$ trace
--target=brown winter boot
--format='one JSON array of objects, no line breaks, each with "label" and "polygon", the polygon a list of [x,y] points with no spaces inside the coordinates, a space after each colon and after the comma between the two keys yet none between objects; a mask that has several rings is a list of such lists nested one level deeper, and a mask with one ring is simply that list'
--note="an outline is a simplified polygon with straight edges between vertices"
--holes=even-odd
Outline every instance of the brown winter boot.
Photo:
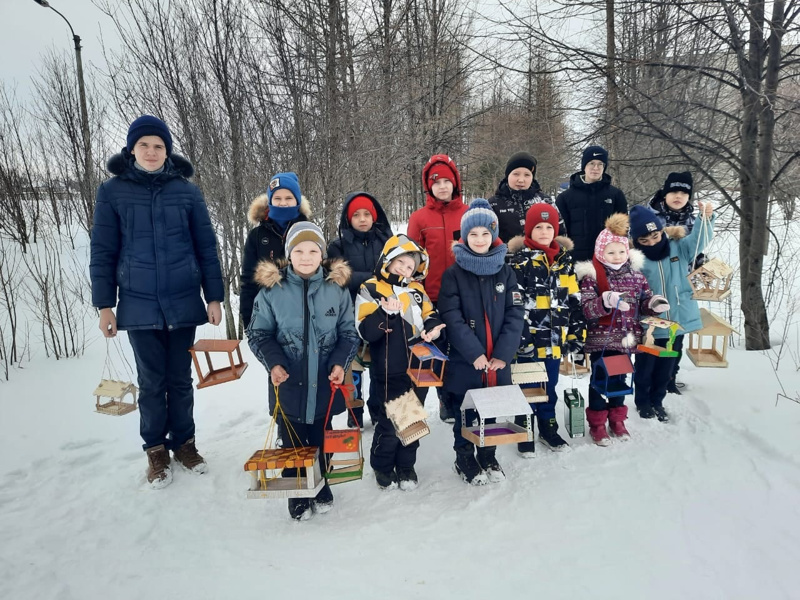
[{"label": "brown winter boot", "polygon": [[160,489],[169,485],[172,481],[172,474],[170,466],[170,455],[163,444],[149,448],[146,451],[148,462],[147,480],[153,489]]},{"label": "brown winter boot", "polygon": [[176,460],[180,464],[186,469],[195,473],[201,474],[207,472],[207,464],[203,458],[198,452],[195,445],[195,439],[193,436],[177,449],[173,451],[174,456]]}]

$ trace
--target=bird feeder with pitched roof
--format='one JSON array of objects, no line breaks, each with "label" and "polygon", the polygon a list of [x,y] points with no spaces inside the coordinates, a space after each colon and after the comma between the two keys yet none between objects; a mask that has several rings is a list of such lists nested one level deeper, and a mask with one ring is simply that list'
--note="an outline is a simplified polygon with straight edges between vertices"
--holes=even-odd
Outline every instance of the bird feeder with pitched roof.
[{"label": "bird feeder with pitched roof", "polygon": [[410,346],[409,363],[407,373],[416,387],[441,387],[443,384],[443,376],[446,362],[449,358],[433,344],[425,342],[421,342]]},{"label": "bird feeder with pitched roof", "polygon": [[511,379],[513,384],[519,385],[524,395],[529,403],[544,403],[548,401],[546,386],[548,379],[546,368],[544,362],[518,362],[516,361],[511,363]]},{"label": "bird feeder with pitched roof", "polygon": [[[103,379],[92,394],[96,396],[96,412],[103,414],[114,416],[120,416],[137,410],[137,395],[138,389],[133,383],[121,381]],[[123,399],[130,394],[131,396],[131,401],[127,402]],[[110,398],[108,402],[101,403],[101,398]]]},{"label": "bird feeder with pitched roof", "polygon": [[697,300],[710,301],[722,301],[730,295],[731,291],[730,287],[733,275],[733,268],[717,258],[713,258],[689,273],[688,278],[693,290],[693,298]]},{"label": "bird feeder with pitched roof", "polygon": [[628,395],[633,393],[633,388],[628,376],[634,372],[633,364],[628,354],[604,356],[595,362],[590,383],[591,387],[608,399],[609,398]]},{"label": "bird feeder with pitched roof", "polygon": [[[518,385],[508,385],[473,389],[466,392],[461,408],[462,429],[461,433],[464,438],[479,447],[491,446],[534,441],[531,417],[532,411],[529,402]],[[467,426],[466,409],[474,409],[478,414],[478,425]],[[526,416],[526,426],[522,427],[512,421],[515,416]],[[487,422],[487,419],[495,419],[499,417],[512,417],[509,422]]]},{"label": "bird feeder with pitched roof", "polygon": [[728,364],[726,357],[728,337],[733,333],[738,333],[732,326],[721,317],[701,307],[700,311],[702,324],[700,329],[689,334],[689,345],[685,352],[696,367],[727,368]]}]

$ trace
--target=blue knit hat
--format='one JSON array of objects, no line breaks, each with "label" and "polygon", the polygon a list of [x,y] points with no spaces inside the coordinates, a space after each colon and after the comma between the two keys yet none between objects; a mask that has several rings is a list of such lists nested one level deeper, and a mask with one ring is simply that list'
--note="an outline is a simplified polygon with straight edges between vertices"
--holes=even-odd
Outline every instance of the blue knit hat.
[{"label": "blue knit hat", "polygon": [[481,198],[477,198],[470,203],[469,208],[463,215],[461,221],[461,238],[465,243],[470,230],[476,227],[484,227],[489,230],[492,235],[492,243],[497,239],[499,232],[498,219],[487,200]]},{"label": "blue knit hat", "polygon": [[593,160],[601,160],[606,168],[608,167],[608,151],[599,145],[588,146],[583,152],[581,163],[581,171],[584,171],[587,164]]},{"label": "blue knit hat", "polygon": [[272,199],[274,192],[280,189],[285,189],[290,191],[294,196],[297,202],[297,206],[300,205],[302,196],[297,175],[293,172],[286,172],[282,173],[277,173],[270,179],[267,192],[270,206],[272,206]]},{"label": "blue knit hat", "polygon": [[644,237],[654,232],[663,230],[665,226],[663,219],[650,209],[644,206],[636,205],[630,209],[629,217],[630,223],[629,235],[634,241],[641,237]]},{"label": "blue knit hat", "polygon": [[172,137],[167,124],[155,116],[149,115],[143,115],[132,122],[128,130],[126,142],[127,151],[132,152],[135,145],[139,139],[145,136],[152,135],[160,137],[163,141],[165,145],[167,156],[172,155],[173,143]]}]

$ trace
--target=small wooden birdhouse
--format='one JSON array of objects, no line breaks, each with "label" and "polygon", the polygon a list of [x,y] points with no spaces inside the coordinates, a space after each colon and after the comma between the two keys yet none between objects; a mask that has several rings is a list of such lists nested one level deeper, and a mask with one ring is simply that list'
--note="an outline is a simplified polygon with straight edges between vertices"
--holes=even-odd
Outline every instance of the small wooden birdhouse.
[{"label": "small wooden birdhouse", "polygon": [[[240,346],[240,340],[213,340],[205,339],[198,341],[189,349],[199,381],[196,389],[201,389],[207,387],[239,379],[247,368],[247,363],[243,362]],[[227,354],[229,364],[216,370],[212,364],[211,353],[222,353]],[[198,360],[197,353],[203,353],[208,367],[208,372],[204,374]],[[233,352],[235,352],[238,360],[234,359]]]},{"label": "small wooden birdhouse", "polygon": [[633,393],[633,388],[628,376],[635,371],[629,355],[621,354],[622,355],[603,356],[595,363],[590,383],[591,387],[607,398],[629,395]]},{"label": "small wooden birdhouse", "polygon": [[685,352],[696,367],[725,368],[729,366],[726,357],[728,337],[733,333],[738,333],[733,327],[722,318],[702,307],[700,311],[702,322],[702,328],[689,334],[689,345]]},{"label": "small wooden birdhouse", "polygon": [[544,362],[513,362],[511,365],[511,375],[512,383],[518,385],[529,403],[545,403],[548,399],[546,389],[546,384],[548,380],[548,376]]},{"label": "small wooden birdhouse", "polygon": [[[641,318],[640,321],[646,328],[643,342],[636,347],[639,352],[647,353],[657,357],[676,357],[680,354],[672,349],[677,332],[681,326],[676,322],[652,316]],[[654,331],[656,328],[669,329],[669,338],[665,347],[660,346],[655,343],[654,336]]]},{"label": "small wooden birdhouse", "polygon": [[409,364],[407,372],[416,387],[439,387],[443,385],[443,374],[448,357],[433,344],[423,342],[412,345],[410,348]]},{"label": "small wooden birdhouse", "polygon": [[413,390],[408,390],[400,396],[386,403],[385,408],[387,416],[391,421],[395,429],[396,435],[404,446],[408,445],[430,433],[426,420],[429,415],[416,395]]},{"label": "small wooden birdhouse", "polygon": [[[137,395],[138,389],[133,383],[120,381],[103,379],[92,394],[96,396],[96,412],[103,414],[115,416],[120,416],[137,410]],[[127,394],[131,394],[131,401],[127,403],[124,399]],[[101,398],[109,398],[109,402],[101,403]]]},{"label": "small wooden birdhouse", "polygon": [[713,258],[691,272],[688,276],[691,285],[693,289],[693,298],[698,300],[713,301],[722,301],[730,295],[731,291],[730,287],[734,269],[719,259]]},{"label": "small wooden birdhouse", "polygon": [[[252,483],[246,497],[253,499],[286,498],[314,498],[322,488],[325,481],[321,474],[318,447],[298,447],[260,450],[254,453],[244,466],[244,470],[252,474]],[[282,477],[279,471],[287,468],[297,468],[297,475],[292,477]],[[305,469],[305,475],[302,475],[300,469]]]},{"label": "small wooden birdhouse", "polygon": [[[518,385],[509,385],[474,389],[467,391],[461,407],[462,436],[479,447],[499,445],[534,441],[531,418],[532,412],[529,402]],[[487,423],[486,419],[495,419],[499,417],[514,417],[525,416],[527,425],[523,428],[512,421],[504,422]],[[478,425],[467,425],[466,409],[474,409],[478,414]]]},{"label": "small wooden birdhouse", "polygon": [[569,376],[574,374],[577,375],[581,375],[590,373],[591,369],[588,363],[588,356],[585,356],[582,362],[574,361],[572,359],[572,355],[568,354],[567,355],[563,355],[559,369],[560,374]]}]

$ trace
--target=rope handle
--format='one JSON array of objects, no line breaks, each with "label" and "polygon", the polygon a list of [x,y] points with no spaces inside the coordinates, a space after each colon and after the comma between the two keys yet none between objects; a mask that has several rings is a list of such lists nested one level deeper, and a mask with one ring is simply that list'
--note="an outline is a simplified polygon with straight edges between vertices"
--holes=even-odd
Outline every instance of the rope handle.
[{"label": "rope handle", "polygon": [[335,397],[336,391],[341,391],[342,394],[345,400],[345,405],[353,418],[354,422],[358,423],[353,412],[352,407],[347,406],[347,393],[354,394],[355,392],[355,388],[354,384],[345,383],[339,384],[331,381],[330,385],[331,389],[331,394],[325,420],[325,426],[327,426]]},{"label": "rope handle", "polygon": [[693,261],[694,262],[698,255],[701,239],[704,239],[703,248],[705,252],[711,240],[711,227],[710,218],[704,218],[704,208],[699,215],[701,229],[700,233],[697,237],[697,241]]}]

